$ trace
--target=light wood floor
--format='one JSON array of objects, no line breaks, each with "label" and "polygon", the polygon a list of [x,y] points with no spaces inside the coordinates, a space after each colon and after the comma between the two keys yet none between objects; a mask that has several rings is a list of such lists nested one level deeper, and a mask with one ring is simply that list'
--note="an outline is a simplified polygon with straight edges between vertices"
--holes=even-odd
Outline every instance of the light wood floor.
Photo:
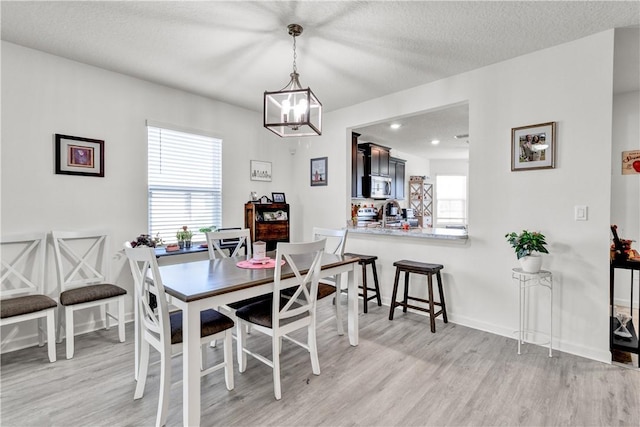
[{"label": "light wood floor", "polygon": [[[438,320],[436,334],[429,333],[428,319],[416,314],[402,314],[398,309],[394,321],[388,321],[388,307],[377,307],[370,303],[370,313],[360,316],[360,346],[350,348],[347,337],[336,336],[334,324],[324,325],[318,335],[321,376],[313,376],[308,355],[285,340],[282,361],[283,400],[277,402],[273,396],[271,369],[250,357],[246,373],[235,375],[235,391],[227,391],[220,371],[202,379],[202,424],[228,426],[494,426],[548,426],[640,426],[640,372],[597,362],[555,351],[552,359],[545,348],[525,344],[522,355],[516,355],[516,341]],[[144,399],[134,401],[132,324],[128,324],[126,344],[117,342],[117,330],[100,331],[77,337],[75,358],[64,360],[64,345],[58,345],[58,362],[48,363],[45,348],[32,348],[1,355],[0,422],[1,426],[145,426],[154,424],[158,394],[158,365],[152,366]],[[182,425],[181,360],[179,356],[172,361],[174,367],[168,425]],[[254,346],[269,352],[269,340],[257,333],[249,336]],[[210,349],[210,360],[219,360],[222,349]],[[328,313],[329,307],[324,302],[320,319]]]}]

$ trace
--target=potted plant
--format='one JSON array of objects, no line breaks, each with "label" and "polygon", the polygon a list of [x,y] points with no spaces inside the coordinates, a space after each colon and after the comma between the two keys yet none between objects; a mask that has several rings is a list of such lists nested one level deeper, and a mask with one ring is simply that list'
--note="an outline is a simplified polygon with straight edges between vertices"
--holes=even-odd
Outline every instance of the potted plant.
[{"label": "potted plant", "polygon": [[191,246],[191,240],[193,235],[192,231],[188,230],[188,226],[183,226],[182,229],[177,231],[176,236],[180,249],[185,248],[190,248]]},{"label": "potted plant", "polygon": [[519,234],[512,232],[504,235],[508,242],[514,249],[523,271],[529,273],[535,273],[539,272],[542,264],[542,260],[541,253],[549,253],[546,246],[545,236],[541,233],[524,230]]}]

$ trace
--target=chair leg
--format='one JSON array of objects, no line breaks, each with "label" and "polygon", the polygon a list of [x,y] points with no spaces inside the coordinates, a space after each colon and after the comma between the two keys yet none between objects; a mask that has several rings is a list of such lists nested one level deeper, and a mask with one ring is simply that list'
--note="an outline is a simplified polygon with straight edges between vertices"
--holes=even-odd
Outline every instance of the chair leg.
[{"label": "chair leg", "polygon": [[273,372],[274,394],[276,400],[281,400],[281,393],[280,370],[280,356],[279,352],[280,348],[280,337],[272,336],[272,354]]},{"label": "chair leg", "polygon": [[404,298],[403,312],[406,313],[407,311],[408,298],[409,282],[409,272],[405,271],[405,275]]},{"label": "chair leg", "polygon": [[336,282],[335,309],[335,314],[337,325],[337,329],[338,335],[343,336],[344,334],[344,329],[343,324],[342,313],[340,305],[340,298],[342,293],[341,291],[342,275],[336,275]]},{"label": "chair leg", "polygon": [[74,354],[74,330],[73,313],[73,309],[65,306],[65,328],[66,350],[66,358],[71,359]]},{"label": "chair leg", "polygon": [[100,305],[99,309],[101,318],[104,319],[105,330],[109,330],[110,328],[110,324],[109,307],[109,303],[105,303],[107,304]]},{"label": "chair leg", "polygon": [[231,330],[225,331],[224,346],[225,380],[226,386],[228,390],[234,390],[234,375],[232,343],[233,342]]},{"label": "chair leg", "polygon": [[207,347],[206,345],[202,345],[200,346],[201,350],[201,354],[200,361],[201,367],[200,365],[201,370],[204,370],[206,368],[207,364]]},{"label": "chair leg", "polygon": [[171,350],[170,346],[166,346],[166,351],[161,352],[161,362],[160,385],[160,393],[158,405],[158,410],[156,424],[158,426],[164,426],[166,423],[169,401],[171,381]]},{"label": "chair leg", "polygon": [[376,265],[375,261],[371,263],[374,281],[374,285],[376,290],[377,302],[377,306],[382,306],[381,302],[381,298],[379,285],[377,272]]},{"label": "chair leg", "polygon": [[45,318],[38,318],[37,321],[38,344],[39,348],[40,347],[44,346],[44,324]]},{"label": "chair leg", "polygon": [[125,324],[124,320],[125,316],[125,304],[124,297],[120,297],[117,302],[118,306],[118,333],[120,342],[125,342]]},{"label": "chair leg", "polygon": [[367,281],[367,277],[366,264],[362,264],[362,278],[363,282],[362,286],[363,294],[363,311],[364,313],[368,313],[368,301],[367,290],[368,286]]},{"label": "chair leg", "polygon": [[245,344],[247,338],[246,329],[242,321],[239,320],[237,323],[236,334],[237,356],[238,360],[239,372],[241,373],[245,372],[247,363],[247,357],[244,352],[244,348]]},{"label": "chair leg", "polygon": [[436,277],[437,279],[439,293],[440,297],[441,307],[443,315],[443,319],[444,323],[448,323],[445,300],[442,284],[441,275],[440,271],[437,271]]},{"label": "chair leg", "polygon": [[393,320],[394,314],[394,310],[397,304],[396,301],[400,271],[397,267],[396,269],[393,291],[392,290],[392,295],[390,303],[390,307],[389,320]]},{"label": "chair leg", "polygon": [[140,345],[139,371],[137,373],[137,382],[134,394],[134,401],[143,397],[146,383],[148,369],[149,363],[149,344],[145,339]]},{"label": "chair leg", "polygon": [[55,328],[55,321],[54,310],[50,310],[47,315],[46,320],[47,333],[47,337],[48,355],[50,362],[56,362],[56,351]]},{"label": "chair leg", "polygon": [[428,286],[428,291],[429,309],[430,329],[433,334],[436,330],[435,321],[435,316],[434,299],[433,301],[434,296],[433,291],[432,274],[427,274]]},{"label": "chair leg", "polygon": [[308,344],[311,361],[312,367],[312,372],[316,375],[320,375],[320,368],[318,355],[317,351],[317,347],[316,332],[315,322],[312,322],[308,328]]},{"label": "chair leg", "polygon": [[57,314],[57,337],[56,342],[58,343],[62,343],[62,330],[64,327],[63,322],[65,307],[61,305],[58,307]]}]

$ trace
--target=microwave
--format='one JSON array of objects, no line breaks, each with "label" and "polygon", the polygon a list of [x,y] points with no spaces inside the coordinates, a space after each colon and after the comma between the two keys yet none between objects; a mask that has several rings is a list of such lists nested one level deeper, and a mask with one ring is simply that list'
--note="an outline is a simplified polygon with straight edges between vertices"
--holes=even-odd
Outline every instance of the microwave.
[{"label": "microwave", "polygon": [[392,180],[390,177],[372,176],[370,178],[370,192],[369,197],[373,199],[387,199],[391,198],[391,194]]}]

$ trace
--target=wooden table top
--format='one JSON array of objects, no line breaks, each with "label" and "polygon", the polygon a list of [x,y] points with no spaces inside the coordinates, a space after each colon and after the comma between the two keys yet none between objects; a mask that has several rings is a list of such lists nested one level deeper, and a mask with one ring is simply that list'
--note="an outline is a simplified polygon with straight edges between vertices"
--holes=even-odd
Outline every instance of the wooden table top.
[{"label": "wooden table top", "polygon": [[[235,266],[238,262],[247,259],[243,256],[159,266],[162,278],[167,294],[186,302],[207,298],[273,282],[274,269],[246,269]],[[359,258],[324,253],[322,257],[322,270],[357,262]],[[312,261],[312,256],[295,256],[294,259],[302,274],[305,274]],[[282,278],[289,278],[295,276],[290,268],[286,263],[282,268]],[[275,252],[267,255],[274,257]]]}]

